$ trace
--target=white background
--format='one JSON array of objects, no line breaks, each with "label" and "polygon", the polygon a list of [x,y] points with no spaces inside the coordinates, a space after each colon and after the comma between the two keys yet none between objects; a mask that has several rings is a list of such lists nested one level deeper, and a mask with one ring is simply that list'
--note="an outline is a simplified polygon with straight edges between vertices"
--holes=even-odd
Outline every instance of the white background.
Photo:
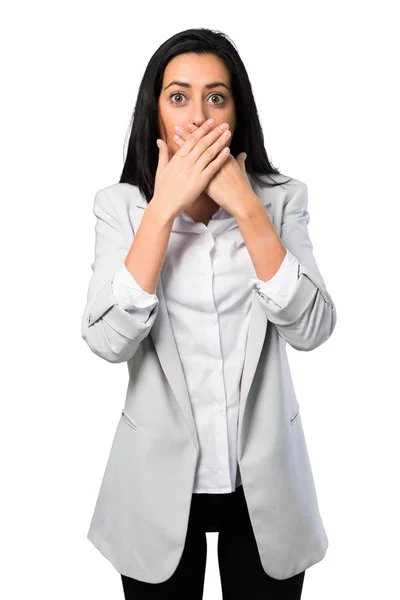
[{"label": "white background", "polygon": [[[311,237],[317,262],[337,309],[338,323],[332,338],[314,352],[302,353],[287,346],[324,523],[330,543],[325,559],[306,571],[303,600],[344,600],[397,597],[399,552],[399,327],[399,159],[398,22],[395,18],[395,2],[260,2],[224,3],[44,2],[9,3],[2,11],[1,178],[2,357],[1,394],[1,597],[9,600],[36,596],[44,600],[124,598],[119,573],[85,538],[124,399],[128,376],[126,364],[110,364],[94,355],[79,335],[94,252],[93,196],[99,189],[118,182],[123,164],[123,148],[140,81],[152,53],[170,36],[192,26],[222,30],[234,41],[248,71],[263,126],[268,157],[284,173],[308,184]],[[221,599],[216,547],[218,533],[207,533],[208,549],[204,599]]]}]

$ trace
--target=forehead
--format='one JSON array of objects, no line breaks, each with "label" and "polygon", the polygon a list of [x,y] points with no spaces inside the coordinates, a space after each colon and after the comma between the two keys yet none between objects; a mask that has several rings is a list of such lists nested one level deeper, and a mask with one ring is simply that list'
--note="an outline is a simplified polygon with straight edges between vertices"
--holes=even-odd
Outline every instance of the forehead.
[{"label": "forehead", "polygon": [[217,79],[229,85],[230,81],[229,73],[221,59],[213,54],[199,55],[192,53],[186,53],[174,57],[168,64],[164,72],[163,85],[168,85],[172,80],[177,79],[190,83],[193,87],[197,86],[201,86]]}]

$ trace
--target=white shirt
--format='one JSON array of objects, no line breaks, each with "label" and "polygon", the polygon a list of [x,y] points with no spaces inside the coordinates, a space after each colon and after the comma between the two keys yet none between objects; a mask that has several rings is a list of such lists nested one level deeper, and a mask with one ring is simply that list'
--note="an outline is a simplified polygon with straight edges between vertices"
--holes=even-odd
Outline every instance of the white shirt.
[{"label": "white shirt", "polygon": [[[244,360],[251,305],[251,293],[255,286],[257,291],[278,304],[294,289],[298,278],[298,260],[288,251],[277,273],[267,283],[258,278],[235,217],[220,207],[207,224],[196,222],[185,212],[181,212],[174,221],[161,273],[161,278],[167,309],[186,381],[199,440],[200,451],[193,488],[193,493],[231,493],[241,482],[237,461],[237,432],[239,408],[239,389]],[[114,276],[112,284],[113,293],[119,305],[145,322],[158,300],[157,296],[143,290],[123,263]]]}]

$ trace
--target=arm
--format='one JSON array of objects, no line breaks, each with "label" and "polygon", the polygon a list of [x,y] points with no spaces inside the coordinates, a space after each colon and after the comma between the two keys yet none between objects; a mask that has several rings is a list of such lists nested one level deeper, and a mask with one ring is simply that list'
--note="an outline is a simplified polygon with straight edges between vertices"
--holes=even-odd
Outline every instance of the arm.
[{"label": "arm", "polygon": [[146,209],[140,225],[130,248],[119,220],[105,191],[101,189],[95,196],[93,211],[97,219],[95,231],[95,259],[91,266],[93,273],[89,286],[86,305],[82,319],[81,335],[95,354],[110,362],[117,363],[129,360],[136,352],[141,341],[148,335],[158,312],[158,302],[154,307],[147,321],[143,322],[137,314],[129,312],[120,306],[113,294],[112,283],[113,277],[124,263],[144,290],[150,292],[149,287],[155,289],[161,268],[173,222],[160,217],[156,207],[150,211],[151,202]]},{"label": "arm", "polygon": [[280,336],[295,349],[307,351],[317,348],[329,338],[335,327],[337,319],[336,309],[317,265],[313,252],[313,247],[307,228],[310,218],[308,211],[308,188],[302,181],[285,205],[280,239],[262,206],[262,211],[257,210],[239,218],[239,224],[258,276],[254,280],[257,290],[257,297],[271,322],[275,324]]}]

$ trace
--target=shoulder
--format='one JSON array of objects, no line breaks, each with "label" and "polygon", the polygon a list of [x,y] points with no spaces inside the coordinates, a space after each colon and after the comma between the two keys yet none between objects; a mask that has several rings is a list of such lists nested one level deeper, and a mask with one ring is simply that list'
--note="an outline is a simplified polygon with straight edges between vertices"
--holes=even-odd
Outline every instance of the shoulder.
[{"label": "shoulder", "polygon": [[138,187],[128,183],[115,183],[103,188],[103,192],[108,196],[110,202],[114,203],[123,204],[132,204],[132,203],[146,206],[147,204],[146,200],[141,195]]},{"label": "shoulder", "polygon": [[272,175],[260,174],[258,176],[266,185],[262,185],[257,182],[252,183],[257,189],[257,190],[266,201],[287,200],[300,190],[307,190],[307,185],[303,181],[285,174],[273,174]]},{"label": "shoulder", "polygon": [[264,206],[283,207],[294,197],[307,195],[307,186],[303,181],[282,173],[269,175],[263,174],[258,174],[258,178],[266,185],[262,185],[254,179],[251,174],[249,178],[252,186],[256,194],[260,199]]},{"label": "shoulder", "polygon": [[118,218],[122,221],[128,217],[129,213],[137,207],[146,208],[147,202],[141,194],[138,187],[128,183],[115,183],[100,189],[96,194],[95,203],[103,202],[109,205],[113,210]]},{"label": "shoulder", "polygon": [[279,229],[282,223],[288,216],[292,212],[296,214],[307,209],[308,201],[308,192],[307,185],[303,181],[285,174],[269,175],[262,174],[258,177],[265,183],[265,187],[252,179],[252,186],[257,196],[265,207],[275,226]]}]

